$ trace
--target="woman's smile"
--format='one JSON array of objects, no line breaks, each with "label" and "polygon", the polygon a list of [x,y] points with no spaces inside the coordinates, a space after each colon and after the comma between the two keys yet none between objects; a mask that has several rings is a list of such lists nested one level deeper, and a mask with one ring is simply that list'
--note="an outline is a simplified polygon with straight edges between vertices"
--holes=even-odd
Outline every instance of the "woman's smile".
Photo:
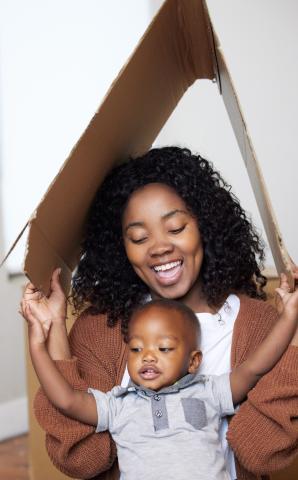
[{"label": "woman's smile", "polygon": [[199,275],[203,259],[203,250],[201,237],[196,219],[189,210],[181,197],[171,188],[163,184],[153,183],[140,188],[131,195],[124,213],[122,222],[124,243],[128,258],[137,275],[146,283],[150,290],[152,297],[161,297],[175,299],[182,299],[194,309],[199,297]]},{"label": "woman's smile", "polygon": [[157,280],[160,284],[164,286],[171,285],[175,284],[179,279],[182,273],[183,265],[183,260],[175,260],[173,261],[167,261],[169,262],[154,265],[152,268],[156,275]]}]

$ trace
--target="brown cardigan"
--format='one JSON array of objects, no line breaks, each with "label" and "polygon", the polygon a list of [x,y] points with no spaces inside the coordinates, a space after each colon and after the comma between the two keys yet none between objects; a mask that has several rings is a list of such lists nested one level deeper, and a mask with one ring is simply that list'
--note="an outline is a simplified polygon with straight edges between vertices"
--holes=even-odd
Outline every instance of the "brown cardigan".
[{"label": "brown cardigan", "polygon": [[[290,464],[298,452],[298,348],[290,346],[283,357],[271,372],[264,376],[250,393],[230,423],[227,438],[235,453],[238,480],[252,480],[269,478],[266,474],[283,468]],[[35,413],[40,424],[47,433],[46,444],[49,455],[55,465],[63,472],[72,477],[83,479],[110,480],[119,478],[117,466],[115,445],[108,432],[97,434],[94,428],[66,417],[51,405],[40,389],[35,400]],[[106,392],[121,381],[126,363],[126,347],[122,340],[119,324],[113,328],[107,327],[105,315],[94,316],[87,313],[78,318],[70,334],[71,349],[74,356],[73,360],[56,362],[61,372],[76,389],[86,390],[89,386]],[[276,310],[266,303],[240,295],[240,310],[234,326],[231,354],[232,367],[242,362],[247,356],[264,338],[277,318]]]}]

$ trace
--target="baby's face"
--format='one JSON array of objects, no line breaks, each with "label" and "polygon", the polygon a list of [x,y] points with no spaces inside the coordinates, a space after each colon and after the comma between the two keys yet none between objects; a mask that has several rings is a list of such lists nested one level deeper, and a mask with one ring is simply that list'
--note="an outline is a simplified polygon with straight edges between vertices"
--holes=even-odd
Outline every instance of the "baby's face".
[{"label": "baby's face", "polygon": [[161,308],[157,306],[152,307],[136,313],[131,320],[129,326],[128,345],[129,349],[128,360],[128,368],[129,374],[134,383],[141,385],[152,390],[158,390],[174,383],[183,376],[188,373],[194,373],[197,369],[201,360],[201,352],[197,350],[197,340],[187,326],[187,323],[180,312],[170,309]]}]

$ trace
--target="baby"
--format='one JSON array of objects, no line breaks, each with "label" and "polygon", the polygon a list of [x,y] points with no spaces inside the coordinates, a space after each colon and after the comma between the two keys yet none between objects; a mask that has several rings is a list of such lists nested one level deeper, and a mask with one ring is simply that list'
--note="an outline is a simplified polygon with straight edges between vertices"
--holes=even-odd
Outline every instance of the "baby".
[{"label": "baby", "polygon": [[247,360],[229,374],[218,376],[202,376],[198,372],[202,356],[199,346],[200,340],[200,327],[196,316],[186,305],[170,300],[155,300],[144,305],[135,311],[129,323],[128,338],[128,370],[131,380],[127,388],[116,386],[110,392],[104,393],[90,388],[87,392],[75,390],[70,386],[57,369],[48,352],[46,342],[49,335],[49,328],[43,328],[35,307],[29,302],[23,302],[23,313],[29,324],[29,347],[33,364],[42,386],[50,401],[65,414],[82,422],[96,426],[96,432],[109,430],[116,444],[122,480],[167,478],[174,479],[199,478],[203,480],[230,480],[222,452],[218,434],[221,417],[233,414],[235,405],[244,400],[248,392],[266,372],[273,368],[289,344],[296,330],[298,321],[298,293],[290,294],[286,288],[280,291],[284,307],[278,321],[268,336]]}]

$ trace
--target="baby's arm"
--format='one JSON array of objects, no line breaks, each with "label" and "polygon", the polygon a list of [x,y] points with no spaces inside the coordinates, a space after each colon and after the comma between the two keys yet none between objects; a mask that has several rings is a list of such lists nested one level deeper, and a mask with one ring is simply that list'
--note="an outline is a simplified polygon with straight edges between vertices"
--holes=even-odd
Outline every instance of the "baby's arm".
[{"label": "baby's arm", "polygon": [[[47,397],[61,412],[70,417],[85,423],[96,426],[98,421],[96,404],[93,395],[88,393],[73,389],[64,378],[57,368],[48,351],[46,344],[50,339],[52,325],[43,321],[45,316],[43,314],[44,305],[40,306],[39,302],[27,299],[22,305],[23,314],[28,323],[29,349],[33,365],[41,385]],[[61,329],[59,341],[55,344],[55,354],[59,359],[68,358],[70,355],[70,351],[66,329]],[[28,289],[34,287],[29,284]]]},{"label": "baby's arm", "polygon": [[295,336],[294,335],[297,330],[298,316],[298,291],[289,294],[289,287],[287,282],[286,275],[281,275],[281,287],[277,290],[281,298],[283,310],[278,320],[266,338],[250,356],[239,366],[232,371],[230,377],[231,386],[233,401],[235,405],[241,402],[247,395],[250,389],[254,387],[260,378],[274,367],[284,353],[291,341],[295,343]]}]

